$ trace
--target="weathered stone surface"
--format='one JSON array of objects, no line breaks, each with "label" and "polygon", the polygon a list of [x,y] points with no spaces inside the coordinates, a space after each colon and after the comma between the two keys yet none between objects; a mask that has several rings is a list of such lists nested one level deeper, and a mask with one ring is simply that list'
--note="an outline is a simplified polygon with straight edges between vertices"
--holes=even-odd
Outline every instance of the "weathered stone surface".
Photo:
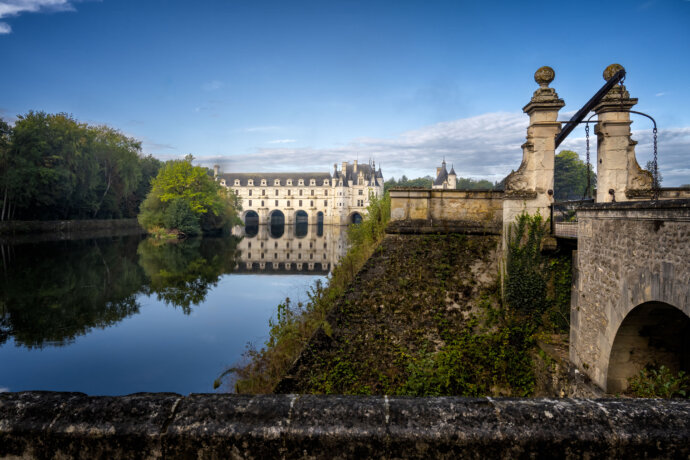
[{"label": "weathered stone surface", "polygon": [[[657,202],[646,201],[619,203],[601,203],[584,206],[578,211],[578,247],[571,306],[570,360],[603,389],[617,392],[624,389],[626,377],[637,373],[645,364],[635,361],[641,354],[630,349],[627,356],[618,356],[617,361],[629,360],[630,367],[627,371],[616,375],[616,388],[609,388],[609,370],[614,342],[622,323],[635,307],[652,302],[674,307],[690,317],[690,204],[690,200],[670,200]],[[675,326],[669,324],[669,333]]]},{"label": "weathered stone surface", "polygon": [[430,398],[274,395],[248,396],[202,394],[185,397],[168,394],[141,394],[119,397],[91,397],[76,393],[25,392],[0,394],[0,458],[202,458],[268,459],[273,458],[379,458],[383,459],[460,458],[686,458],[690,453],[690,400],[638,400],[622,399],[578,400],[462,398],[454,397]]},{"label": "weathered stone surface", "polygon": [[92,397],[79,393],[23,392],[0,394],[0,458],[16,456],[22,458],[160,458],[162,454],[160,435],[175,403],[181,396],[173,394],[136,394],[119,397]]}]

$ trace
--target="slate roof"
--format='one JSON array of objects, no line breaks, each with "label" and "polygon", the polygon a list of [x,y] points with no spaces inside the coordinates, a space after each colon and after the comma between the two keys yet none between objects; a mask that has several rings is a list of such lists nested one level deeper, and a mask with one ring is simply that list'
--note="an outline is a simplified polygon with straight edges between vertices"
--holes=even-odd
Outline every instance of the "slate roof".
[{"label": "slate roof", "polygon": [[446,168],[446,167],[445,159],[442,163],[442,166],[435,180],[434,181],[433,185],[443,185],[443,183],[447,180],[448,176],[448,172]]},{"label": "slate roof", "polygon": [[280,180],[280,187],[286,187],[288,179],[292,179],[292,186],[298,186],[300,178],[304,180],[304,185],[309,186],[313,178],[318,186],[323,186],[325,180],[329,180],[329,187],[330,185],[331,175],[327,172],[299,172],[295,173],[227,173],[219,174],[219,179],[225,179],[227,186],[233,186],[237,178],[240,182],[240,186],[247,186],[250,179],[253,179],[253,186],[261,186],[261,180],[266,179],[266,186],[273,186],[276,179]]}]

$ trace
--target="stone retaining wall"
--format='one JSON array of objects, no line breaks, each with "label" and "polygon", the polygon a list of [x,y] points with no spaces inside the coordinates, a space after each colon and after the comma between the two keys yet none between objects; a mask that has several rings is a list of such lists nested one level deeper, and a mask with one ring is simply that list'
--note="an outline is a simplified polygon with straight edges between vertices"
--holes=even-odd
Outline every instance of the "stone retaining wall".
[{"label": "stone retaining wall", "polygon": [[65,240],[104,237],[146,233],[144,229],[140,226],[136,218],[127,219],[110,219],[47,221],[10,221],[0,222],[0,241],[5,240],[12,243],[34,242],[38,241]]},{"label": "stone retaining wall", "polygon": [[480,190],[452,190],[409,188],[394,188],[390,190],[391,204],[391,228],[397,229],[396,233],[417,233],[434,232],[442,230],[463,232],[467,230],[473,233],[495,233],[500,231],[503,215],[503,201],[504,193],[500,191]]},{"label": "stone retaining wall", "polygon": [[518,457],[601,458],[684,458],[690,455],[690,400],[636,400],[624,399],[578,400],[463,398],[452,397],[432,398],[271,395],[255,396],[200,394],[186,397],[168,393],[144,393],[118,397],[93,397],[78,393],[24,392],[0,394],[0,458],[400,458],[514,458]]}]

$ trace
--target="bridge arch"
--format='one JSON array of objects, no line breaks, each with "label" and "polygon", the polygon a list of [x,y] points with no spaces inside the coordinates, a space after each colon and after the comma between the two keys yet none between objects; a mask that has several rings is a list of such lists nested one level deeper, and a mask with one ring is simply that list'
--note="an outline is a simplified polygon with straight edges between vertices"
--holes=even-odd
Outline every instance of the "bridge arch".
[{"label": "bridge arch", "polygon": [[260,222],[260,218],[257,212],[252,210],[247,210],[242,213],[241,219],[245,223],[244,230],[244,234],[249,238],[256,236],[258,232]]},{"label": "bridge arch", "polygon": [[272,238],[280,238],[284,234],[285,228],[285,215],[281,210],[275,209],[268,214],[269,234]]},{"label": "bridge arch", "polygon": [[614,393],[625,391],[628,387],[628,379],[636,375],[647,366],[658,367],[663,365],[675,373],[681,370],[687,372],[690,367],[690,317],[681,310],[667,303],[651,301],[635,306],[625,317],[616,331],[608,360],[607,381],[607,392]]},{"label": "bridge arch", "polygon": [[295,214],[295,237],[300,238],[306,237],[308,233],[309,223],[309,217],[306,211],[302,210],[298,210]]},{"label": "bridge arch", "polygon": [[347,222],[349,224],[359,224],[362,222],[363,218],[361,213],[357,211],[353,211],[355,212],[350,213],[348,217]]},{"label": "bridge arch", "polygon": [[300,209],[295,212],[295,224],[308,224],[309,222],[309,216],[307,212],[303,210]]}]

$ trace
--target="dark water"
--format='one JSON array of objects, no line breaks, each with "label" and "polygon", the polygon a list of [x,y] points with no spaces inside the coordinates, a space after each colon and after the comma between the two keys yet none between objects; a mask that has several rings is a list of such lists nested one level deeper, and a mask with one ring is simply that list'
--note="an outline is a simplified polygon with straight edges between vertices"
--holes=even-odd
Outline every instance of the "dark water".
[{"label": "dark water", "polygon": [[[247,260],[246,246],[274,248],[279,244],[289,246],[296,232],[288,226],[277,238],[261,226],[253,236],[240,239],[233,237],[196,239],[164,245],[138,236],[14,245],[1,244],[0,291],[0,391],[42,390],[79,391],[91,394],[125,394],[143,391],[190,393],[213,391],[213,381],[222,371],[239,360],[248,341],[260,345],[267,337],[269,319],[284,297],[305,301],[307,288],[317,279],[323,279],[344,246],[340,229],[324,236],[323,229],[307,230],[305,238],[314,248],[328,245],[327,241],[337,241],[330,253],[298,253],[304,264],[286,263],[280,257],[296,262],[298,254],[253,252],[262,262]],[[318,258],[319,264],[306,263]]]}]

